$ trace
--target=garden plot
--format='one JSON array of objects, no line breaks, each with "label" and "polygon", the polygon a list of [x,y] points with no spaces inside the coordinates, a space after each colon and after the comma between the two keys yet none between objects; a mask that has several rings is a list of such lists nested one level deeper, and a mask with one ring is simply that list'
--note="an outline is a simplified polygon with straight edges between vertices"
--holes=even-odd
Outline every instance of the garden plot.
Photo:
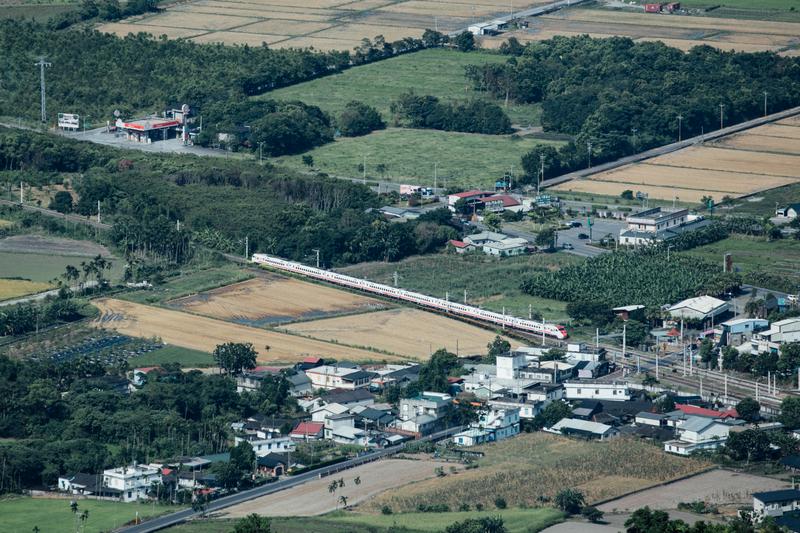
[{"label": "garden plot", "polygon": [[329,317],[347,313],[362,312],[387,308],[388,305],[378,300],[329,287],[271,274],[266,274],[257,278],[171,301],[167,305],[186,311],[224,320],[255,326]]}]

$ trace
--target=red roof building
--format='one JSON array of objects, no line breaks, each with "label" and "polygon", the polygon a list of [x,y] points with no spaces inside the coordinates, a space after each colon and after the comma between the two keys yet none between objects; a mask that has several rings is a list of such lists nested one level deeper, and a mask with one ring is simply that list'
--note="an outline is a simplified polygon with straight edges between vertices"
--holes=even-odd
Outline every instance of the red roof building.
[{"label": "red roof building", "polygon": [[312,364],[319,364],[323,362],[323,359],[319,357],[311,356],[307,356],[309,357],[305,357],[302,361],[303,363]]},{"label": "red roof building", "polygon": [[686,404],[676,404],[675,408],[685,414],[713,418],[719,418],[723,419],[728,418],[738,418],[739,416],[735,408],[732,408],[725,411],[718,411]]},{"label": "red roof building", "polygon": [[316,440],[323,437],[324,424],[321,422],[300,422],[289,434],[290,438],[304,440]]},{"label": "red roof building", "polygon": [[479,200],[480,203],[483,204],[485,210],[495,212],[500,212],[504,210],[520,206],[521,204],[518,200],[509,195],[494,195],[492,196],[486,197]]}]

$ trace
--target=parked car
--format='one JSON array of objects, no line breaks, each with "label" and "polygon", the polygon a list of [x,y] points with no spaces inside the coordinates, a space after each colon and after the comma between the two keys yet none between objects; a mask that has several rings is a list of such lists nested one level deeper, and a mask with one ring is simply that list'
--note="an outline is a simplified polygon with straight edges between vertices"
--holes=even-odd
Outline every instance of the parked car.
[{"label": "parked car", "polygon": [[575,228],[582,227],[582,223],[578,221],[570,221],[569,224],[570,227]]},{"label": "parked car", "polygon": [[579,239],[584,240],[588,239],[589,237],[590,236],[585,233],[580,233],[578,236]]},{"label": "parked car", "polygon": [[563,243],[562,246],[563,249],[568,250],[573,250],[574,248],[574,246],[570,243]]}]

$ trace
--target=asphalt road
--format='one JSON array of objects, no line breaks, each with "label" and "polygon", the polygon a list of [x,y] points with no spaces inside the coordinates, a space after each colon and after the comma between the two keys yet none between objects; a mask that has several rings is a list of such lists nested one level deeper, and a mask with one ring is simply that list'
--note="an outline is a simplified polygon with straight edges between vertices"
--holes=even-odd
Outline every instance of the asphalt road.
[{"label": "asphalt road", "polygon": [[[340,463],[295,476],[287,477],[276,482],[220,498],[209,503],[206,509],[207,514],[227,508],[237,504],[285,490],[331,473],[347,469],[385,457],[397,454],[405,448],[405,443],[391,448],[373,451],[359,457]],[[194,517],[200,516],[200,513],[190,509],[186,509],[149,520],[137,525],[120,528],[114,531],[129,533],[147,533],[161,530],[185,522]],[[438,440],[459,432],[462,428],[458,427],[442,431],[426,437],[420,440]]]}]

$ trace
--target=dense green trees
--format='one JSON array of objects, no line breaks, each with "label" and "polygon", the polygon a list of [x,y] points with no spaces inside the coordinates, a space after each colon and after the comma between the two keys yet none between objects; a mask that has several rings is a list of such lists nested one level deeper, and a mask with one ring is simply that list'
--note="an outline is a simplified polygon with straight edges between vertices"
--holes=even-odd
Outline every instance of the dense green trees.
[{"label": "dense green trees", "polygon": [[214,359],[218,366],[228,374],[237,375],[256,366],[257,353],[253,347],[252,343],[239,343],[229,342],[216,346],[212,354]]},{"label": "dense green trees", "polygon": [[461,367],[456,355],[444,349],[440,349],[433,353],[429,361],[422,366],[417,384],[420,391],[449,392],[450,386],[447,379],[453,372]]},{"label": "dense green trees", "polygon": [[760,412],[761,406],[759,402],[750,397],[746,397],[739,401],[736,406],[736,410],[740,418],[749,422],[757,422],[760,418]]},{"label": "dense green trees", "polygon": [[67,191],[58,191],[54,196],[53,200],[49,204],[48,208],[63,213],[70,213],[73,209],[73,199],[71,194]]},{"label": "dense green trees", "polygon": [[399,96],[391,105],[392,112],[404,123],[411,127],[418,128],[425,128],[472,133],[495,134],[503,134],[511,132],[511,121],[500,106],[492,102],[481,99],[473,99],[465,101],[449,102],[441,102],[437,97],[428,95],[418,95],[413,92],[408,92]]},{"label": "dense green trees", "polygon": [[343,136],[352,137],[365,135],[373,131],[385,128],[385,124],[379,112],[373,107],[357,101],[352,101],[347,104],[337,120],[336,125]]},{"label": "dense green trees", "polygon": [[769,111],[774,112],[795,105],[800,97],[800,61],[770,53],[747,53],[725,52],[709,46],[698,46],[686,53],[658,42],[635,42],[628,38],[594,39],[588,36],[574,37],[559,37],[521,47],[518,43],[509,44],[504,50],[513,56],[507,64],[490,64],[467,68],[467,77],[477,90],[486,90],[498,97],[510,96],[521,103],[542,102],[542,123],[546,130],[574,135],[576,140],[558,151],[558,166],[561,172],[586,167],[589,157],[587,142],[592,142],[591,161],[599,163],[678,140],[678,115],[682,115],[682,137],[686,138],[719,128],[721,103],[725,126],[763,115],[763,91],[769,92]]}]

